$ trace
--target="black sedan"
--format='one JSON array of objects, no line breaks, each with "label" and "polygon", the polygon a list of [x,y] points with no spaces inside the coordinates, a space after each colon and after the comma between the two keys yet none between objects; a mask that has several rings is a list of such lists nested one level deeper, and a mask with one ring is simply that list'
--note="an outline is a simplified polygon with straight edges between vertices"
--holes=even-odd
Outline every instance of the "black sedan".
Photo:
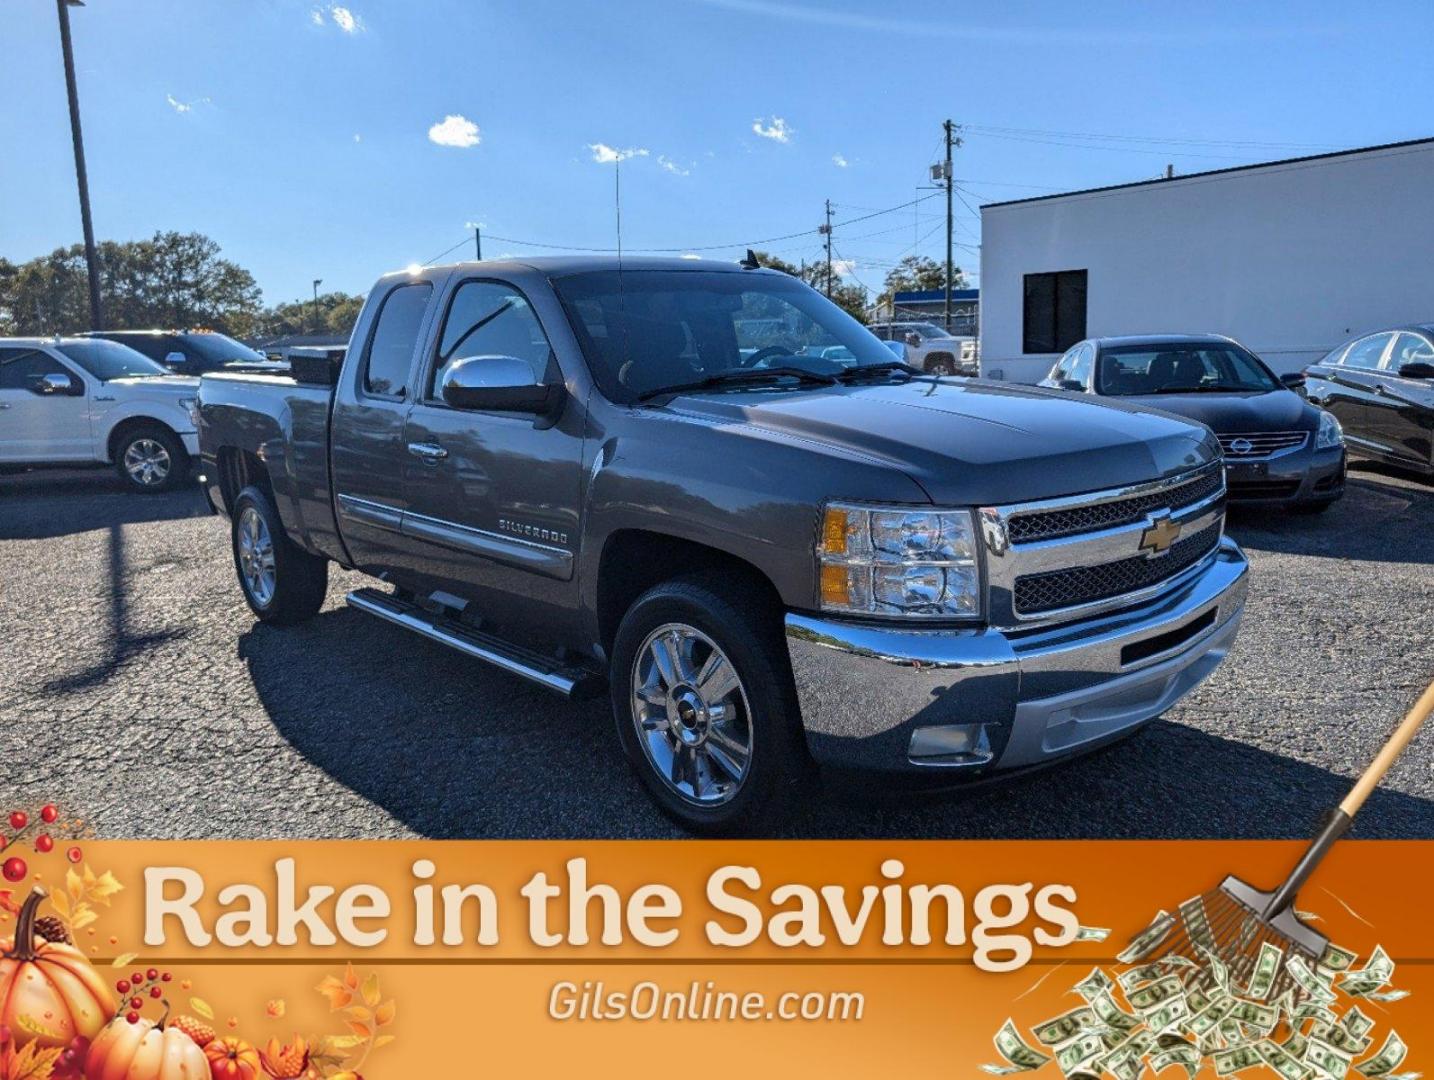
[{"label": "black sedan", "polygon": [[1306,383],[1299,373],[1278,377],[1252,353],[1230,338],[1214,335],[1163,335],[1157,336],[1093,338],[1078,342],[1057,361],[1042,386],[1131,400],[1205,424],[1215,432],[1224,450],[1229,500],[1279,505],[1306,512],[1321,512],[1343,495],[1346,460],[1341,425],[1334,415],[1307,402],[1296,390]]},{"label": "black sedan", "polygon": [[1367,334],[1340,345],[1307,370],[1309,399],[1321,404],[1341,420],[1352,452],[1434,476],[1434,324],[1419,324]]}]

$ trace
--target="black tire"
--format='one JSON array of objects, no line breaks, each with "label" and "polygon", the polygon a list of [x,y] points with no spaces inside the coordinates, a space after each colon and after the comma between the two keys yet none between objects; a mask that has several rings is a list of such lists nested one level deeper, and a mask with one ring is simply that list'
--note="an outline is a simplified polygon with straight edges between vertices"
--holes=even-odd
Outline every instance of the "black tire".
[{"label": "black tire", "polygon": [[939,354],[928,359],[926,369],[929,373],[941,376],[951,376],[956,374],[954,359],[944,354]]},{"label": "black tire", "polygon": [[[320,610],[326,596],[328,580],[328,560],[302,550],[287,537],[278,513],[268,495],[258,487],[250,486],[243,489],[235,499],[231,514],[231,544],[236,572],[246,603],[261,621],[276,625],[290,625],[310,619]],[[246,570],[246,556],[241,551],[241,531],[252,527],[251,513],[256,516],[267,538],[272,570],[272,584],[267,576],[258,584]],[[262,559],[263,544],[255,552]]]},{"label": "black tire", "polygon": [[149,494],[171,490],[188,476],[190,465],[189,457],[179,437],[164,425],[156,423],[142,423],[125,428],[116,440],[113,460],[118,475],[129,490]]},{"label": "black tire", "polygon": [[[778,608],[758,589],[730,576],[698,575],[661,583],[640,596],[624,616],[615,638],[611,667],[611,695],[619,739],[633,769],[663,814],[690,832],[705,835],[741,835],[770,830],[812,775]],[[705,805],[681,792],[663,775],[647,745],[648,735],[639,736],[634,684],[640,673],[639,652],[657,630],[673,623],[692,628],[720,648],[739,678],[740,705],[734,717],[745,713],[744,733],[750,748],[746,768],[733,793],[725,801]]]}]

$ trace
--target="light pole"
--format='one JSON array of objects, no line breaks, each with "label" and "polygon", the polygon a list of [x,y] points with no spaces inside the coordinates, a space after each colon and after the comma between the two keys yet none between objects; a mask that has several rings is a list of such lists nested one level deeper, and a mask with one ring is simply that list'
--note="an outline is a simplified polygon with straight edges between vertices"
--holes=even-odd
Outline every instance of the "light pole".
[{"label": "light pole", "polygon": [[98,263],[92,223],[74,64],[68,10],[68,6],[84,6],[83,0],[57,0],[57,6],[67,90],[70,120],[87,268],[91,330],[103,330]]},{"label": "light pole", "polygon": [[318,289],[322,283],[322,279],[313,279],[313,305],[315,332],[319,332],[320,327],[319,314]]}]

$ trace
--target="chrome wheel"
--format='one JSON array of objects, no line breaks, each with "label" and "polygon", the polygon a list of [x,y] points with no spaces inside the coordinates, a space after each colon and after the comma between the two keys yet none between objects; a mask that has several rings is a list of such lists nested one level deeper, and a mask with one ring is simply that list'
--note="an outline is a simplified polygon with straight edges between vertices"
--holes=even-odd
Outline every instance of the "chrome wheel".
[{"label": "chrome wheel", "polygon": [[158,486],[166,480],[172,468],[172,458],[162,443],[150,438],[138,438],[128,445],[123,456],[123,466],[127,475],[136,483],[144,487]]},{"label": "chrome wheel", "polygon": [[753,748],[749,709],[744,688],[729,658],[709,637],[690,625],[668,622],[649,634],[636,654],[631,677],[631,709],[637,735],[650,765],[672,791],[688,802],[704,806],[722,805],[736,796],[749,773]]},{"label": "chrome wheel", "polygon": [[275,594],[276,574],[273,539],[262,516],[253,506],[246,506],[242,512],[237,527],[237,552],[242,582],[253,601],[260,607],[267,607]]}]

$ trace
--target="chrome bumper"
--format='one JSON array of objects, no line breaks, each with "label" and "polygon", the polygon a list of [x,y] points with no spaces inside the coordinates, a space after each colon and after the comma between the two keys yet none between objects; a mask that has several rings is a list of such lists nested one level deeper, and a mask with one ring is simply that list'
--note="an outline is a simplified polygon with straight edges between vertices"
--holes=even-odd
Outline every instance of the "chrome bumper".
[{"label": "chrome bumper", "polygon": [[1215,668],[1233,643],[1246,598],[1248,563],[1234,541],[1225,538],[1198,571],[1172,591],[1135,607],[1067,625],[1028,630],[926,629],[852,623],[788,613],[786,635],[809,747],[819,762],[840,767],[919,773],[936,768],[966,776],[1037,765],[1103,743],[1162,714]]}]

